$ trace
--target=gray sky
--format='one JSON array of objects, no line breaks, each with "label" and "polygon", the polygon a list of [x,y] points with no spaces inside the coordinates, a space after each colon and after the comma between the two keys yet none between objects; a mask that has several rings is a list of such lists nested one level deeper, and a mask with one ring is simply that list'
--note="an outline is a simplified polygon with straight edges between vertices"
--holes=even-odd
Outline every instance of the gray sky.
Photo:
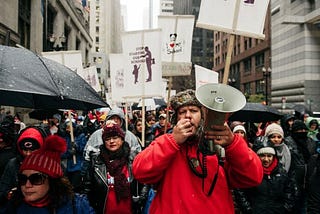
[{"label": "gray sky", "polygon": [[[121,4],[126,5],[127,5],[127,13],[128,21],[127,19],[128,29],[126,30],[139,30],[143,29],[143,11],[147,9],[149,2],[149,0],[121,0]],[[159,0],[153,0],[155,14],[154,20],[156,20],[159,12]]]}]

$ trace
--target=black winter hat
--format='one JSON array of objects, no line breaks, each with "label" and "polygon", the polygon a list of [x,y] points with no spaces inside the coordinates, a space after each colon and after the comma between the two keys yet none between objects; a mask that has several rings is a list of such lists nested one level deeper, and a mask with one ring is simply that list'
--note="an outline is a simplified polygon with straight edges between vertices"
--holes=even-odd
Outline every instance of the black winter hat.
[{"label": "black winter hat", "polygon": [[269,141],[267,136],[260,136],[256,138],[253,144],[253,145],[252,149],[258,154],[262,154],[267,153],[275,155],[276,153],[275,148],[274,150],[274,145]]},{"label": "black winter hat", "polygon": [[299,130],[308,130],[307,126],[306,125],[303,121],[299,120],[295,120],[292,126],[292,132],[295,132]]}]

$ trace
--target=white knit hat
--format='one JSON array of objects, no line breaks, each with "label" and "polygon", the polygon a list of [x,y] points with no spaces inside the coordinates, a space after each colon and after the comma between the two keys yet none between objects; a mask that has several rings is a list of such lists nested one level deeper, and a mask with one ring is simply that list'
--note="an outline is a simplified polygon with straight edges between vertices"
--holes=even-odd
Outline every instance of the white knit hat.
[{"label": "white knit hat", "polygon": [[245,134],[246,132],[245,127],[241,125],[236,125],[233,129],[233,133],[238,132],[236,131],[242,130]]},{"label": "white knit hat", "polygon": [[273,123],[269,125],[266,128],[265,132],[265,136],[269,137],[270,135],[275,134],[279,134],[282,138],[284,137],[284,133],[283,130],[281,126],[275,123]]},{"label": "white knit hat", "polygon": [[271,147],[264,147],[260,149],[257,151],[258,156],[260,154],[270,154],[275,155],[276,153],[275,154],[275,149]]}]

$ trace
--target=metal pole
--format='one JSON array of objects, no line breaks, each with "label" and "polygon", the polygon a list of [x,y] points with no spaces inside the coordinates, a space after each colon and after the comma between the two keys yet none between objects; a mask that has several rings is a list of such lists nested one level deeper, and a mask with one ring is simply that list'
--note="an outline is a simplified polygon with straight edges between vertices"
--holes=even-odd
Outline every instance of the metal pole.
[{"label": "metal pole", "polygon": [[268,104],[268,71],[266,71],[265,74],[266,77],[265,82],[266,82],[265,85],[265,98],[266,102],[265,100],[267,106]]}]

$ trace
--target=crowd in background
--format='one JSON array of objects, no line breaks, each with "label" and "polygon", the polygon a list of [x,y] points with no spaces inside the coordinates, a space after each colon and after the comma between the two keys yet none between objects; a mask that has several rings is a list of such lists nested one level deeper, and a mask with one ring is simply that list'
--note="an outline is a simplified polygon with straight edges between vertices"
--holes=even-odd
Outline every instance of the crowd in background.
[{"label": "crowd in background", "polygon": [[[152,199],[157,192],[157,187],[141,183],[135,179],[132,173],[132,164],[135,157],[161,135],[172,132],[173,126],[170,119],[173,112],[160,105],[156,110],[146,112],[144,121],[140,110],[133,111],[126,123],[125,111],[119,107],[106,112],[92,111],[84,112],[80,115],[75,111],[58,113],[34,126],[26,126],[18,114],[12,115],[8,112],[1,112],[0,123],[0,213],[6,213],[14,208],[14,213],[23,213],[23,210],[49,203],[51,209],[60,212],[70,209],[87,210],[78,213],[147,213]],[[257,124],[238,121],[229,122],[230,129],[234,134],[243,137],[247,143],[248,148],[252,149],[260,158],[264,171],[264,176],[260,185],[250,188],[237,188],[232,190],[236,213],[320,213],[320,144],[319,121],[311,116],[305,115],[295,115],[287,114],[280,120]],[[45,198],[40,201],[28,203],[28,192],[25,191],[27,184],[33,185],[44,184],[48,178],[48,187],[56,185],[58,190],[50,193],[56,197],[49,201]],[[30,160],[41,160],[52,157],[53,163],[60,163],[61,169],[57,167],[51,171],[31,163]],[[61,138],[54,140],[66,145],[57,149],[50,145],[50,136],[57,136]],[[14,205],[8,206],[9,201],[14,201]]]}]

